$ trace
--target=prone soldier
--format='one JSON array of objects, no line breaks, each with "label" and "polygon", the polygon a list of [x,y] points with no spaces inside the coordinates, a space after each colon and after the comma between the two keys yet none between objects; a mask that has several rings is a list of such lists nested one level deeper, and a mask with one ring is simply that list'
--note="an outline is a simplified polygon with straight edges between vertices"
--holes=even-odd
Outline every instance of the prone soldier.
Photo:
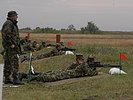
[{"label": "prone soldier", "polygon": [[77,54],[76,57],[76,62],[74,62],[71,66],[64,70],[51,71],[44,73],[40,73],[37,75],[33,75],[32,79],[30,80],[32,81],[37,80],[35,81],[46,82],[51,82],[60,80],[74,78],[88,76],[94,76],[98,74],[97,70],[95,69],[94,71],[94,68],[90,68],[86,62],[85,63],[84,58],[82,54]]},{"label": "prone soldier", "polygon": [[[51,51],[47,53],[45,53],[38,55],[32,57],[32,60],[36,60],[50,57],[61,55],[65,54],[65,52],[61,50],[61,48],[60,44],[56,44],[56,47]],[[21,63],[25,61],[28,61],[29,59],[29,57],[28,56],[25,56],[21,57]]]}]

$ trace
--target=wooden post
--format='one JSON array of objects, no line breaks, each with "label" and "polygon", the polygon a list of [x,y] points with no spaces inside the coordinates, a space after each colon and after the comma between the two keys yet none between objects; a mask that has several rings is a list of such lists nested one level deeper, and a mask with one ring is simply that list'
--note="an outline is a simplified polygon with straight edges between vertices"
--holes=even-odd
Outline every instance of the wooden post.
[{"label": "wooden post", "polygon": [[61,39],[61,35],[60,34],[56,34],[56,43],[59,43]]},{"label": "wooden post", "polygon": [[27,33],[27,37],[29,41],[30,38],[30,33]]}]

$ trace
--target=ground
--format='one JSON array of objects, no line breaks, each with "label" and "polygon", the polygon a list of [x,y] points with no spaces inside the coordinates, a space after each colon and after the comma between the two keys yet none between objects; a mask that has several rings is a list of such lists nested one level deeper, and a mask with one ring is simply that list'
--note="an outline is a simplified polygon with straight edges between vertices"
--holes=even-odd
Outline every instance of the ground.
[{"label": "ground", "polygon": [[[88,100],[133,100],[133,91],[132,87],[133,79],[132,80],[133,72],[133,67],[132,69],[133,61],[132,63],[133,57],[133,52],[132,48],[133,44],[133,36],[132,34],[128,35],[123,35],[119,34],[115,35],[76,35],[64,34],[66,35],[61,35],[61,41],[65,42],[66,44],[70,41],[74,42],[74,45],[72,47],[77,49],[75,53],[83,53],[83,54],[85,58],[86,59],[88,55],[93,54],[95,55],[97,61],[100,61],[104,63],[113,64],[119,64],[119,56],[118,58],[119,53],[123,53],[130,59],[127,61],[122,61],[122,66],[124,71],[127,72],[127,75],[112,75],[112,76],[108,74],[109,68],[101,68],[100,70],[100,74],[96,76],[92,77],[86,77],[69,79],[55,82],[41,83],[40,81],[39,83],[35,82],[27,83],[25,80],[25,85],[20,87],[16,88],[11,87],[3,88],[3,100]],[[38,60],[33,62],[32,64],[36,71],[45,72],[52,70],[65,69],[75,60],[75,56],[71,55],[63,55],[61,56],[53,57],[45,59]],[[55,38],[56,34],[32,34],[30,39],[41,41],[55,41]],[[23,72],[27,72],[28,68],[28,63],[26,62],[22,64],[20,64],[20,71]],[[46,49],[43,49],[43,50],[33,53],[35,55],[46,51]],[[22,38],[23,37],[27,34],[21,34]],[[1,58],[1,64],[2,62],[2,56]]]}]

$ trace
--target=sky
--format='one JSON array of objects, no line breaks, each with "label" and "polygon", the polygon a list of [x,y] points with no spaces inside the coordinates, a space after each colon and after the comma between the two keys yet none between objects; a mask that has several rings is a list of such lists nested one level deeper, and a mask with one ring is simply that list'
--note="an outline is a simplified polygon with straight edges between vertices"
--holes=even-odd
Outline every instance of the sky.
[{"label": "sky", "polygon": [[133,0],[1,0],[0,3],[0,27],[2,27],[2,25],[6,20],[8,11],[15,10],[18,14],[18,24],[19,28],[31,27],[32,29],[38,27],[51,27],[57,29],[66,28],[70,25],[73,24],[77,30],[78,29],[79,29],[86,26],[88,22],[93,21],[99,28],[100,29],[106,31],[133,31]]}]

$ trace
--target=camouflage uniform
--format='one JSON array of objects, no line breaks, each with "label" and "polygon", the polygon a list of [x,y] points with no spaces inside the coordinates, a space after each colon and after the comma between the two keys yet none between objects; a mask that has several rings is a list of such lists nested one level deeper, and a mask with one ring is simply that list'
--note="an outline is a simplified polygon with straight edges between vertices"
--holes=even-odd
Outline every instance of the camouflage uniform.
[{"label": "camouflage uniform", "polygon": [[[55,48],[51,51],[47,53],[45,53],[38,55],[32,57],[32,60],[36,60],[50,57],[61,55],[65,54],[65,52],[61,50],[57,47]],[[28,61],[29,59],[29,57],[28,56],[24,56],[22,57],[21,58],[21,62]]]},{"label": "camouflage uniform", "polygon": [[50,82],[60,80],[72,78],[74,78],[86,76],[92,76],[97,75],[97,71],[92,68],[89,67],[88,64],[84,63],[85,64],[81,64],[79,65],[75,67],[77,68],[66,70],[61,70],[52,72],[52,71],[47,73],[43,73],[37,76],[36,80],[38,81],[45,82]]},{"label": "camouflage uniform", "polygon": [[43,41],[41,44],[43,49],[44,48],[46,47],[46,42]]},{"label": "camouflage uniform", "polygon": [[33,41],[32,46],[34,49],[35,50],[37,51],[43,49],[41,48],[45,48],[44,47],[43,43],[46,43],[44,42],[43,42],[39,44],[39,43],[36,42],[38,41]]},{"label": "camouflage uniform", "polygon": [[[84,62],[83,55],[79,54],[77,55],[76,56],[76,62],[75,62],[65,70],[50,71],[45,73],[36,73],[38,74],[31,73],[32,76],[31,81],[35,81],[33,80],[44,82],[50,82],[60,80],[72,78],[74,78],[86,76],[93,76],[98,74],[97,70],[91,67],[89,67],[88,63]],[[28,78],[28,74],[22,73],[20,73],[20,79],[22,80],[24,78]]]},{"label": "camouflage uniform", "polygon": [[27,37],[29,36],[25,36],[25,38],[23,39],[21,39],[21,45],[22,49],[24,52],[27,51],[34,51],[36,49],[34,49],[32,41]]},{"label": "camouflage uniform", "polygon": [[21,45],[23,45],[27,43],[29,39],[28,40],[28,36],[25,36],[25,38],[22,38],[21,41]]},{"label": "camouflage uniform", "polygon": [[[93,76],[98,74],[98,73],[96,69],[94,71],[94,68],[90,68],[87,63],[83,62],[84,63],[76,62],[78,63],[74,63],[69,67],[65,70],[52,71],[45,73],[39,74],[36,78],[37,81],[46,82],[50,82],[60,80],[72,78],[87,76]],[[77,61],[79,59],[85,60],[81,58],[84,56],[80,55],[81,56],[77,55],[76,54],[77,58],[76,57]]]},{"label": "camouflage uniform", "polygon": [[34,51],[34,49],[32,45],[32,41],[30,40],[28,40],[28,41],[24,43],[23,48],[24,51]]},{"label": "camouflage uniform", "polygon": [[[27,49],[28,37],[26,35],[24,39],[23,37],[20,42],[21,43],[21,47],[22,51],[27,51]],[[25,48],[26,48],[26,49],[25,50]]]},{"label": "camouflage uniform", "polygon": [[[19,62],[18,58],[18,54],[22,53],[21,52],[20,48],[19,47],[19,43],[20,39],[19,34],[17,23],[17,21],[15,20],[10,19],[9,17],[11,17],[16,15],[18,14],[14,11],[12,11],[8,13],[8,16],[7,21],[3,24],[1,32],[2,34],[2,44],[5,52],[4,57],[4,69],[5,83],[9,83],[11,82],[10,77],[11,73],[14,81],[18,79]],[[12,47],[13,44],[16,47]],[[13,16],[10,16],[11,15]]]},{"label": "camouflage uniform", "polygon": [[37,41],[33,41],[32,46],[35,50],[38,48],[38,44]]}]

